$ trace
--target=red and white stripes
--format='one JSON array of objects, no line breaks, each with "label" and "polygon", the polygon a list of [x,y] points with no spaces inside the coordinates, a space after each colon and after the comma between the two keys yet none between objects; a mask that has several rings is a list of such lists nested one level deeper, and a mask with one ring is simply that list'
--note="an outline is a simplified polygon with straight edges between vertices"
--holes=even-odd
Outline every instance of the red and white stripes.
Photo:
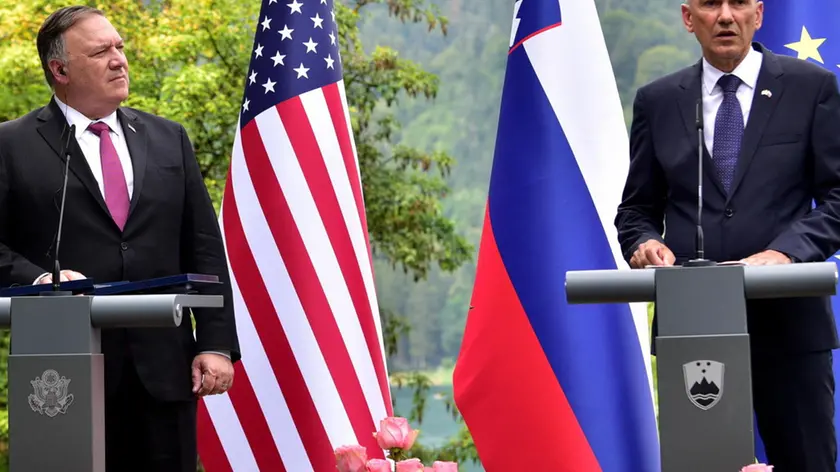
[{"label": "red and white stripes", "polygon": [[362,444],[373,452],[378,451],[373,435],[380,419],[391,414],[391,404],[358,163],[342,81],[295,97],[265,111],[237,132],[220,218],[229,262],[242,360],[236,367],[234,386],[226,395],[206,397],[199,411],[199,448],[206,471],[309,471],[334,470],[333,448],[346,444]]}]

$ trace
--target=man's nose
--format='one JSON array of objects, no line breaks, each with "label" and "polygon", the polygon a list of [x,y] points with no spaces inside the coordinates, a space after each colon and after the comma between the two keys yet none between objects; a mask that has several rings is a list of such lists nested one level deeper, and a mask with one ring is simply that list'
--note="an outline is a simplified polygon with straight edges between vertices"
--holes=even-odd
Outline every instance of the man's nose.
[{"label": "man's nose", "polygon": [[115,70],[127,67],[127,62],[124,56],[120,55],[116,55],[111,60],[109,64],[111,69]]},{"label": "man's nose", "polygon": [[717,22],[725,24],[730,24],[734,22],[733,13],[728,1],[724,1],[721,5],[720,14]]}]

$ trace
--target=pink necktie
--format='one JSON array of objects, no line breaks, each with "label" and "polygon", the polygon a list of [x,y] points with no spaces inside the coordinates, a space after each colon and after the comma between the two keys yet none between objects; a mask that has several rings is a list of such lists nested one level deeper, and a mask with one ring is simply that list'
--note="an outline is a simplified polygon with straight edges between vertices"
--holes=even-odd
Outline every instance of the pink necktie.
[{"label": "pink necktie", "polygon": [[103,175],[105,200],[112,217],[122,231],[128,216],[129,200],[127,186],[122,166],[115,148],[109,134],[109,126],[102,122],[90,123],[88,128],[100,137],[100,146],[101,164]]}]

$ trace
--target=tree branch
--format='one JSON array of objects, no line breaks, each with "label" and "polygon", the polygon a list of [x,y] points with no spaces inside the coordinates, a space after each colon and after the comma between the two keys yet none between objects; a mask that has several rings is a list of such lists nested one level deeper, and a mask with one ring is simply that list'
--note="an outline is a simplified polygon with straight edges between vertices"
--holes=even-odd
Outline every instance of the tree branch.
[{"label": "tree branch", "polygon": [[212,33],[206,23],[202,28],[208,33],[208,38],[214,50],[230,74],[236,74],[234,67],[228,62],[226,58],[221,52],[214,38]]}]

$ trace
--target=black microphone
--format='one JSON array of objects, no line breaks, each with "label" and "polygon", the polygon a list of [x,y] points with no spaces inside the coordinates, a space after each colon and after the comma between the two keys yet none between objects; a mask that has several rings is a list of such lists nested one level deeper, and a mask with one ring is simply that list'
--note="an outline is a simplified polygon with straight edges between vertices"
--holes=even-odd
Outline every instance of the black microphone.
[{"label": "black microphone", "polygon": [[69,164],[71,156],[70,141],[74,135],[76,126],[74,124],[70,126],[67,138],[65,142],[64,151],[65,163],[64,178],[61,190],[61,200],[59,212],[59,219],[55,239],[55,251],[53,257],[52,282],[53,292],[42,292],[43,295],[71,295],[72,292],[59,290],[61,282],[60,277],[61,272],[59,258],[59,253],[65,208],[65,204],[69,170]]},{"label": "black microphone", "polygon": [[698,99],[696,105],[696,110],[695,123],[697,131],[698,147],[698,199],[697,216],[696,239],[696,257],[684,263],[683,265],[692,267],[716,265],[713,261],[705,259],[704,244],[704,237],[702,225],[703,195],[703,165],[704,133],[703,114],[702,99]]}]

